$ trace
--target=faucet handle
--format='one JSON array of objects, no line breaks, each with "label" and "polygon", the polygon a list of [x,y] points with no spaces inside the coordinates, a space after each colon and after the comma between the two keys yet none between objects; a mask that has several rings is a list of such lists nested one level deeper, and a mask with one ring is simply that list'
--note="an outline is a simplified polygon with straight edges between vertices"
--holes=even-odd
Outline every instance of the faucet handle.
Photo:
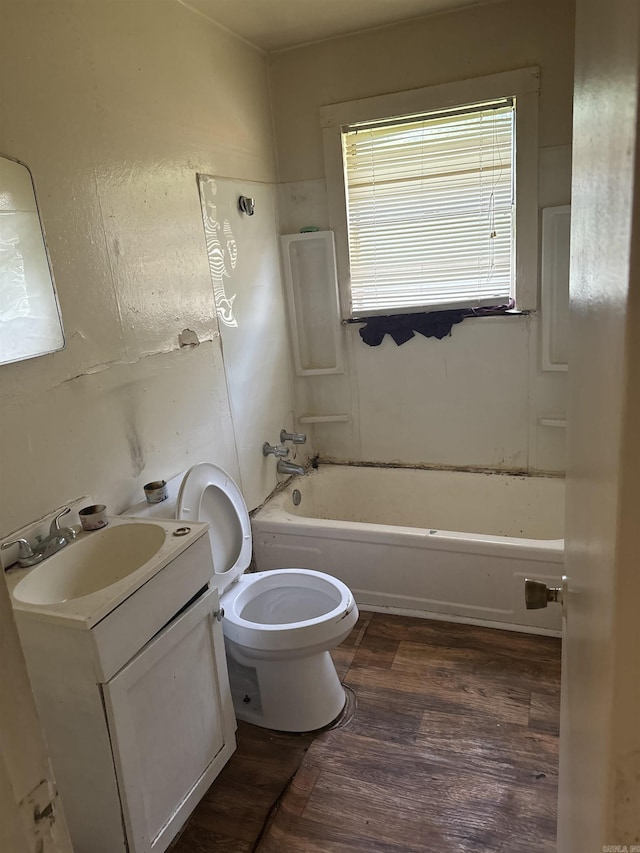
[{"label": "faucet handle", "polygon": [[289,433],[283,428],[280,433],[280,441],[283,443],[287,441],[291,441],[295,444],[305,444],[307,438],[306,434],[300,433]]},{"label": "faucet handle", "polygon": [[19,546],[18,560],[17,561],[20,567],[29,567],[42,560],[44,556],[40,553],[34,553],[34,552],[29,542],[25,538],[21,538],[11,541],[5,542],[0,546],[1,550],[5,550],[15,545]]},{"label": "faucet handle", "polygon": [[281,445],[271,445],[267,442],[264,442],[262,450],[265,457],[271,454],[278,458],[285,457],[289,455],[289,449]]},{"label": "faucet handle", "polygon": [[70,507],[66,507],[58,513],[52,520],[49,533],[50,536],[54,536],[63,532],[69,534],[71,538],[76,538],[76,533],[72,528],[68,527],[63,530],[60,526],[59,522],[62,517],[70,513],[71,509]]}]

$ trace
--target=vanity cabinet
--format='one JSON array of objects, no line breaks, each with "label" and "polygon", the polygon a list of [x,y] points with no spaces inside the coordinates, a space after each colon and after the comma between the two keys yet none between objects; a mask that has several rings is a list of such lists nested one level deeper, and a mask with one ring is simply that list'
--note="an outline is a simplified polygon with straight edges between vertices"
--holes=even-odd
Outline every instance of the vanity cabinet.
[{"label": "vanity cabinet", "polygon": [[14,610],[27,663],[76,853],[150,853],[165,850],[235,749],[235,718],[230,694],[217,590],[208,586],[214,568],[207,532],[90,629],[72,623]]},{"label": "vanity cabinet", "polygon": [[117,775],[127,795],[122,805],[128,836],[134,851],[165,850],[164,836],[182,825],[211,782],[211,770],[225,753],[226,743],[219,674],[226,673],[221,624],[216,618],[217,590],[209,590],[172,622],[114,677],[103,688]]}]

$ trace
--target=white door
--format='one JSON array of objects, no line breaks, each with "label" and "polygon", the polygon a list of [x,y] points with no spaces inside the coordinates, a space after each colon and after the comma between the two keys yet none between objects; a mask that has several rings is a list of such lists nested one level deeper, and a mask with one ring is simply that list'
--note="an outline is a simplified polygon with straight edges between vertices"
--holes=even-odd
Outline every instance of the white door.
[{"label": "white door", "polygon": [[213,614],[218,602],[217,590],[211,589],[175,619],[103,688],[129,844],[135,853],[164,850],[235,749],[235,719],[229,690],[221,624]]},{"label": "white door", "polygon": [[48,758],[13,614],[8,591],[4,580],[0,579],[0,849],[4,853],[72,853],[71,844]]},{"label": "white door", "polygon": [[577,0],[571,255],[571,333],[566,544],[568,587],[563,655],[558,853],[600,853],[605,847],[628,849],[640,842],[640,567],[638,536],[640,514],[640,193],[638,189],[638,98],[639,12],[637,0]]}]

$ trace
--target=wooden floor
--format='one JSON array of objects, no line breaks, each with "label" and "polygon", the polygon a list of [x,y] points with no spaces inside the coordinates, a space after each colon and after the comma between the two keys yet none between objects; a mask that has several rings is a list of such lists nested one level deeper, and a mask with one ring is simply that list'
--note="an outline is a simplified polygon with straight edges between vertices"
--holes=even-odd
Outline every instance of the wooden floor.
[{"label": "wooden floor", "polygon": [[282,735],[240,723],[237,751],[194,813],[174,849],[175,853],[209,853],[227,851],[270,853],[328,853],[354,851],[386,853],[546,853],[555,849],[560,668],[559,640],[460,625],[367,613],[333,655],[340,675],[356,694],[356,714],[343,726],[315,735]]}]

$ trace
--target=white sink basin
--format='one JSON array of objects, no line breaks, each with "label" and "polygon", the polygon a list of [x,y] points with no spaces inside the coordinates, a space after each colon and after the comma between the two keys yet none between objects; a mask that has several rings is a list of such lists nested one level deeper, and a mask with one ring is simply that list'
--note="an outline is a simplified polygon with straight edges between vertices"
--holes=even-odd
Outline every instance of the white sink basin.
[{"label": "white sink basin", "polygon": [[40,605],[55,604],[79,598],[109,587],[134,572],[150,560],[158,552],[165,542],[166,534],[164,527],[151,523],[123,523],[86,534],[37,566],[13,588],[13,598],[23,603]]}]

